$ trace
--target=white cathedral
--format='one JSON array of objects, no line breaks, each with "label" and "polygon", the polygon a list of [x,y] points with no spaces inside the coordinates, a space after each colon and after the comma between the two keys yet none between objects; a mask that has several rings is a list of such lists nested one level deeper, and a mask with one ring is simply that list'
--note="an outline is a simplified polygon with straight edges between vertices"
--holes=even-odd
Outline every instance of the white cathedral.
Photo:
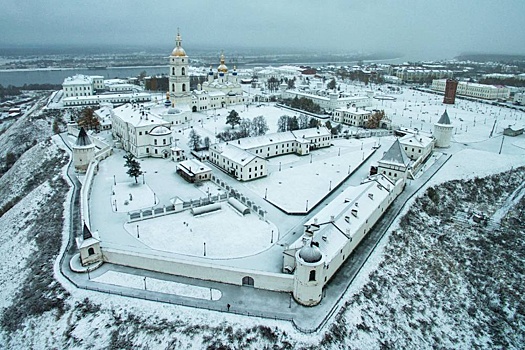
[{"label": "white cathedral", "polygon": [[229,105],[233,105],[245,103],[249,102],[249,96],[243,92],[238,77],[236,67],[230,73],[225,63],[225,59],[224,54],[221,54],[220,64],[215,72],[211,66],[207,75],[207,79],[202,85],[198,85],[196,90],[190,91],[189,58],[182,46],[182,39],[179,32],[176,37],[176,45],[170,56],[169,93],[169,99],[172,106],[179,106],[186,105],[190,107],[192,112],[204,111],[211,109],[228,107]]}]

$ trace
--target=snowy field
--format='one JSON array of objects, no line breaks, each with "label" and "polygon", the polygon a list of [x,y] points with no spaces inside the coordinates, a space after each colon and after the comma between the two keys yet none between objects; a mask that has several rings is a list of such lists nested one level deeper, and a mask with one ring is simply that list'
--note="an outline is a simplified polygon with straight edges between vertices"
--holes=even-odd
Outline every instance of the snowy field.
[{"label": "snowy field", "polygon": [[215,289],[196,286],[152,278],[148,278],[126,273],[111,271],[109,271],[98,277],[92,279],[93,281],[101,283],[137,289],[145,289],[156,292],[200,299],[214,300],[215,301],[220,299],[222,294],[219,290]]},{"label": "snowy field", "polygon": [[188,255],[220,259],[226,259],[253,255],[271,247],[278,237],[278,229],[274,224],[265,222],[254,214],[241,215],[226,202],[221,202],[221,210],[195,216],[188,210],[178,213],[132,223],[125,224],[124,228],[130,234],[130,240],[134,240],[138,236],[138,240],[152,249],[184,255]]},{"label": "snowy field", "polygon": [[117,183],[112,189],[111,203],[114,211],[123,212],[134,211],[151,207],[157,204],[157,199],[155,194],[147,184],[138,183],[132,182]]},{"label": "snowy field", "polygon": [[268,164],[268,177],[245,183],[244,186],[248,188],[285,211],[291,213],[306,213],[349,176],[349,174],[371,155],[374,151],[374,147],[380,143],[376,138],[361,140],[333,140],[334,146],[313,151],[307,156],[288,155],[269,159]]}]

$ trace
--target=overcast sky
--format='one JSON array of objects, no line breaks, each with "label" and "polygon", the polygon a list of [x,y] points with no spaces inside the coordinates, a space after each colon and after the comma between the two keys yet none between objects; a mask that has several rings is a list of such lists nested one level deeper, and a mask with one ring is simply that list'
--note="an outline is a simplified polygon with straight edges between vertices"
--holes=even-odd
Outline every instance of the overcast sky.
[{"label": "overcast sky", "polygon": [[0,46],[13,45],[104,45],[165,46],[171,51],[178,26],[183,37],[183,46],[187,48],[222,47],[268,47],[301,49],[379,52],[392,51],[420,57],[448,58],[462,52],[525,53],[525,0],[327,0],[265,0],[261,1],[239,0],[220,1],[203,0],[3,0],[0,13]]}]

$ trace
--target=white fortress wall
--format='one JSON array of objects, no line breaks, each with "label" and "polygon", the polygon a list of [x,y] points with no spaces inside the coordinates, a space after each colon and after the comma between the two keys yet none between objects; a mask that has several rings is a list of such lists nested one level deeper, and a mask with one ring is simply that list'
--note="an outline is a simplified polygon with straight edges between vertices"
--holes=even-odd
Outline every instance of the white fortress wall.
[{"label": "white fortress wall", "polygon": [[172,258],[139,253],[130,252],[116,249],[103,247],[104,261],[111,263],[175,275],[236,285],[242,285],[242,281],[244,277],[251,277],[254,281],[254,287],[273,291],[292,292],[294,275],[242,269],[216,265],[212,263],[203,263]]}]

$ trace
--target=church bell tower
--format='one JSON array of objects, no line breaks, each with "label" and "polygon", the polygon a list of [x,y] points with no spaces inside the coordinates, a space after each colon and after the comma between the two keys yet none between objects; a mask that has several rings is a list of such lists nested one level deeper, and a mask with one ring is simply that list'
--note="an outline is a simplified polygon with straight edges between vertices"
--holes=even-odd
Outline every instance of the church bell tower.
[{"label": "church bell tower", "polygon": [[176,45],[169,58],[170,62],[169,87],[169,94],[173,104],[178,103],[187,104],[191,104],[189,70],[188,72],[189,59],[181,45],[182,41],[179,31],[176,37]]}]

